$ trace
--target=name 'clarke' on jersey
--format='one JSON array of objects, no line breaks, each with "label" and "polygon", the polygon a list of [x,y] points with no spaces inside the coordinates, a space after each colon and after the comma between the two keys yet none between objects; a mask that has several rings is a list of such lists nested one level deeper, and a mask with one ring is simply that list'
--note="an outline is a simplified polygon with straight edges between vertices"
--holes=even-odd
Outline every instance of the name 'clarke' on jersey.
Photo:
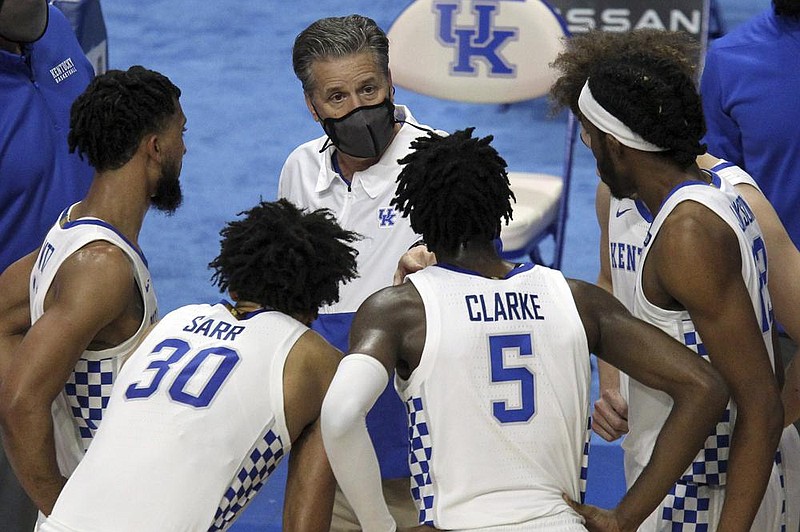
[{"label": "name 'clarke' on jersey", "polygon": [[420,522],[446,529],[495,527],[508,522],[523,523],[542,518],[562,519],[568,511],[562,493],[579,500],[585,488],[591,368],[586,334],[569,287],[561,272],[527,263],[514,268],[504,279],[492,279],[442,263],[407,276],[425,303],[426,336],[420,362],[407,381],[396,376],[395,385],[407,408],[410,446],[411,491],[420,512]]},{"label": "name 'clarke' on jersey", "polygon": [[492,294],[469,294],[464,297],[467,311],[470,321],[482,321],[487,322],[521,320],[541,320],[545,319],[541,313],[541,307],[538,302],[539,296],[535,294],[516,292],[496,292]]}]

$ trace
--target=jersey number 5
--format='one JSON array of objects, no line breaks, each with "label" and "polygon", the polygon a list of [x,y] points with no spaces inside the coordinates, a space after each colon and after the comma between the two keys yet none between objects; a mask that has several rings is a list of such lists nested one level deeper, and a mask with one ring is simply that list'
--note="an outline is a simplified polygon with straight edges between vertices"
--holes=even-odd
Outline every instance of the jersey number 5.
[{"label": "jersey number 5", "polygon": [[509,408],[508,401],[492,401],[492,408],[493,416],[501,423],[516,423],[529,421],[535,415],[535,375],[526,367],[505,367],[504,350],[515,350],[520,357],[533,356],[532,342],[530,334],[515,334],[513,335],[498,335],[489,337],[489,349],[491,365],[491,381],[495,383],[518,382],[520,393],[519,408]]},{"label": "jersey number 5", "polygon": [[[200,408],[208,406],[239,360],[239,354],[234,350],[220,345],[199,351],[184,365],[173,379],[168,391],[171,398],[177,402]],[[172,351],[168,358],[161,360],[154,360],[144,370],[154,372],[148,384],[139,381],[130,384],[125,393],[126,399],[137,399],[149,397],[156,392],[165,376],[192,348],[184,339],[168,338],[157,344],[149,356],[157,355],[163,351]],[[187,386],[205,364],[215,364],[212,375],[204,378],[202,382],[194,382],[187,392]],[[214,366],[206,366],[202,376]]]}]

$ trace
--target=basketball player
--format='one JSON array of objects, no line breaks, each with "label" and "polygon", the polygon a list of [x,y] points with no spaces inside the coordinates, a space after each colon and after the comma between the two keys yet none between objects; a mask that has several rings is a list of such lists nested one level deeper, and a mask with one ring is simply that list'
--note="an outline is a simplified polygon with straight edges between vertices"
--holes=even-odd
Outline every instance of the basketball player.
[{"label": "basketball player", "polygon": [[172,213],[182,201],[179,178],[185,147],[182,136],[186,119],[179,104],[180,90],[163,75],[136,65],[125,71],[110,71],[94,79],[72,105],[68,141],[71,149],[87,159],[97,172],[86,197],[63,212],[47,235],[40,249],[12,264],[0,278],[0,357],[3,361],[0,388],[0,416],[6,453],[23,487],[43,514],[48,515],[65,480],[82,458],[102,418],[112,384],[122,362],[157,316],[157,303],[145,257],[138,244],[139,231],[150,205]]},{"label": "basketball player", "polygon": [[[699,55],[697,42],[685,33],[650,29],[638,29],[626,33],[597,32],[570,40],[554,65],[562,74],[553,89],[553,98],[560,107],[567,107],[576,101],[586,78],[586,70],[591,64],[608,58],[624,50],[645,52],[655,60],[667,61],[683,67],[689,75],[696,77],[696,64],[693,59]],[[698,166],[712,171],[733,185],[751,207],[763,232],[769,258],[769,286],[781,288],[770,292],[776,318],[793,337],[800,338],[800,275],[800,253],[794,245],[772,206],[767,200],[752,177],[737,166],[709,154],[697,157]],[[636,274],[636,267],[646,233],[652,218],[640,201],[612,198],[606,185],[600,181],[597,188],[596,207],[601,236],[600,267],[597,284],[612,292],[631,310]],[[595,431],[611,442],[627,432],[627,403],[618,391],[617,370],[604,371],[608,366],[599,361],[601,397],[596,404],[592,420]],[[799,366],[789,366],[783,394],[786,426],[800,418],[800,396],[796,391],[800,381]]]},{"label": "basketball player", "polygon": [[[696,42],[684,33],[641,29],[623,34],[597,32],[571,40],[554,65],[562,74],[553,88],[553,99],[563,107],[576,105],[589,68],[595,63],[607,60],[623,52],[645,54],[654,62],[661,61],[680,67],[691,77],[695,77]],[[696,158],[698,166],[709,170],[734,186],[751,208],[763,232],[768,258],[768,286],[779,288],[770,290],[776,317],[792,335],[800,336],[800,278],[796,273],[800,268],[800,252],[796,249],[774,210],[759,189],[752,177],[735,165],[704,153]],[[613,292],[628,308],[632,310],[637,272],[644,241],[653,218],[641,200],[611,197],[608,186],[601,182],[597,188],[596,204],[601,236],[600,270],[598,284]],[[799,365],[791,364],[787,370],[783,391],[784,423],[787,427],[782,434],[780,447],[786,492],[786,522],[788,530],[797,530],[800,522],[800,440],[796,430],[788,426],[800,416],[797,387],[800,383]],[[594,430],[610,442],[627,432],[627,383],[623,382],[621,396],[617,370],[599,361],[601,398],[596,402],[592,418]]]},{"label": "basketball player", "polygon": [[244,219],[231,222],[221,231],[221,254],[210,263],[216,284],[236,303],[186,305],[165,316],[130,357],[117,378],[104,421],[90,449],[66,485],[42,531],[113,531],[224,530],[233,522],[291,448],[284,512],[284,530],[328,530],[330,521],[335,483],[324,452],[317,419],[324,394],[342,355],[306,326],[315,318],[320,305],[337,301],[340,283],[355,278],[356,252],[350,245],[357,235],[340,228],[329,211],[304,212],[285,200],[272,203],[262,202],[247,213]]},{"label": "basketball player", "polygon": [[[785,522],[781,455],[775,453],[783,423],[783,412],[773,367],[771,302],[766,285],[768,268],[763,235],[749,205],[730,185],[714,173],[700,171],[695,158],[706,151],[700,143],[704,130],[702,110],[692,77],[680,63],[649,55],[646,50],[618,50],[582,70],[583,82],[576,100],[567,102],[581,116],[582,136],[597,160],[598,174],[615,198],[636,198],[653,217],[638,258],[635,294],[632,303],[634,315],[657,326],[710,360],[725,378],[733,399],[703,450],[641,530],[671,530],[684,525],[726,530],[779,530]],[[639,475],[656,445],[654,437],[671,405],[668,397],[633,378],[630,385],[629,432],[624,443],[627,482],[630,486]]]},{"label": "basketball player", "polygon": [[[412,494],[418,503],[420,523],[446,529],[501,527],[505,530],[585,531],[580,511],[589,517],[587,525],[633,529],[652,511],[696,453],[723,408],[728,394],[718,374],[705,362],[660,331],[633,318],[613,296],[588,283],[565,279],[560,272],[531,264],[513,264],[500,259],[494,245],[502,220],[511,218],[511,193],[504,162],[490,145],[491,137],[476,139],[469,128],[444,138],[434,134],[416,141],[399,177],[394,203],[437,256],[439,264],[408,276],[409,282],[376,292],[359,308],[351,334],[351,352],[340,365],[322,408],[323,440],[338,482],[366,530],[393,530],[394,524],[381,497],[378,466],[363,419],[395,369],[395,386],[407,405],[411,442]],[[670,396],[676,401],[644,472],[617,508],[609,511],[580,505],[588,429],[591,350]]]}]

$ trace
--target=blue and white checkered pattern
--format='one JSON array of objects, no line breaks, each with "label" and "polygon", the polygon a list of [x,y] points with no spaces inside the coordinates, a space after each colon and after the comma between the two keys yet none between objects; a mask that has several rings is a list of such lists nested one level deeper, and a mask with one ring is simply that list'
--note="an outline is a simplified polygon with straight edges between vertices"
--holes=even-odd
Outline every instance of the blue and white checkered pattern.
[{"label": "blue and white checkered pattern", "polygon": [[671,489],[665,505],[662,509],[662,519],[671,526],[667,528],[673,532],[710,532],[709,515],[710,498],[703,493],[709,488],[680,480]]},{"label": "blue and white checkered pattern", "polygon": [[781,525],[780,532],[786,532],[786,493],[784,472],[785,468],[782,458],[781,451],[777,449],[775,456],[774,462],[778,468],[780,484],[783,495],[783,499],[781,509]]},{"label": "blue and white checkered pattern", "polygon": [[238,514],[255,496],[264,483],[277,466],[284,455],[284,447],[281,437],[275,434],[272,430],[268,430],[264,436],[256,444],[243,462],[241,469],[224,495],[216,512],[214,521],[208,532],[225,530],[231,524]]},{"label": "blue and white checkered pattern", "polygon": [[84,451],[86,451],[102,419],[104,410],[107,407],[118,364],[116,359],[88,360],[81,358],[76,365],[75,369],[68,379],[65,385],[66,397],[77,427],[81,436]]},{"label": "blue and white checkered pattern", "polygon": [[432,445],[426,415],[421,397],[411,397],[405,402],[408,416],[410,450],[409,451],[409,463],[411,474],[411,492],[419,510],[419,524],[434,525],[433,511],[434,501],[433,485],[430,474],[430,461],[432,454]]},{"label": "blue and white checkered pattern", "polygon": [[589,416],[584,445],[583,450],[583,454],[581,462],[580,479],[579,485],[580,493],[580,502],[584,504],[587,487],[588,467],[591,436],[591,425],[592,423],[591,416]]},{"label": "blue and white checkered pattern", "polygon": [[[711,435],[706,440],[704,446],[688,469],[681,478],[682,481],[708,485],[717,485],[721,486],[726,484],[728,463],[730,448],[731,426],[730,422],[731,412],[729,404]],[[708,361],[707,352],[691,320],[683,320],[684,344]]]}]

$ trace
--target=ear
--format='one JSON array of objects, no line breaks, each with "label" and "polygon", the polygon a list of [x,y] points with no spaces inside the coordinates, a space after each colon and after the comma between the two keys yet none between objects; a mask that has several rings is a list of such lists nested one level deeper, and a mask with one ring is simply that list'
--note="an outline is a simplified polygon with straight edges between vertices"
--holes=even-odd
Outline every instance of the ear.
[{"label": "ear", "polygon": [[162,149],[160,145],[160,141],[158,135],[154,133],[146,135],[143,139],[141,143],[145,152],[148,157],[153,159],[159,162],[161,161]]},{"label": "ear", "polygon": [[623,156],[626,151],[626,147],[615,137],[609,134],[604,134],[604,140],[608,149],[614,156],[619,157]]},{"label": "ear", "polygon": [[321,120],[314,108],[312,101],[311,96],[309,92],[305,92],[304,95],[305,102],[309,111],[316,122],[320,122]]},{"label": "ear", "polygon": [[387,79],[388,77],[388,83],[390,88],[389,93],[389,98],[392,103],[394,103],[395,88],[392,79],[391,69],[389,69]]}]

